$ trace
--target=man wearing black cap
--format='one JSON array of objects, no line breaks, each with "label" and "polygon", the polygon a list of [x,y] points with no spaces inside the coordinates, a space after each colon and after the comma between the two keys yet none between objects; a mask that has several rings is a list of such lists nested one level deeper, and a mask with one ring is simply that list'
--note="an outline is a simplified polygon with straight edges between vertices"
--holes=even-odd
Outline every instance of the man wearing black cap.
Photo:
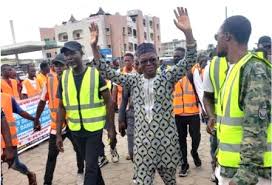
[{"label": "man wearing black cap", "polygon": [[258,45],[257,44],[258,48],[256,51],[256,54],[260,57],[264,59],[266,59],[270,61],[271,63],[271,37],[267,36],[263,36],[259,38]]},{"label": "man wearing black cap", "polygon": [[113,119],[113,112],[110,94],[105,81],[101,77],[96,69],[92,67],[84,67],[82,59],[83,54],[82,47],[77,41],[70,41],[65,44],[61,51],[64,55],[65,60],[70,68],[63,72],[62,78],[58,87],[58,98],[60,99],[59,104],[57,118],[57,146],[60,151],[63,152],[63,144],[61,134],[61,124],[66,119],[67,119],[69,130],[71,130],[73,137],[81,152],[86,163],[84,185],[103,185],[104,181],[98,164],[98,155],[100,154],[103,147],[102,142],[102,134],[106,119],[108,122],[108,136],[112,142],[116,137]]},{"label": "man wearing black cap", "polygon": [[90,28],[91,34],[91,45],[95,59],[93,61],[94,65],[100,70],[102,75],[116,83],[128,88],[131,93],[134,106],[135,115],[134,138],[134,154],[133,158],[135,174],[135,179],[138,185],[149,185],[153,184],[155,173],[157,170],[166,185],[172,185],[176,184],[176,169],[180,159],[179,150],[178,135],[173,114],[172,96],[174,84],[192,67],[196,59],[196,42],[193,36],[186,8],[178,7],[178,13],[174,11],[176,16],[175,25],[186,35],[187,51],[186,57],[168,70],[163,73],[157,73],[158,62],[158,57],[154,45],[150,43],[143,43],[138,46],[136,54],[138,60],[143,74],[133,73],[135,74],[122,74],[113,70],[101,59],[96,46],[98,41],[99,32],[96,24],[92,23]]},{"label": "man wearing black cap", "polygon": [[[55,171],[56,162],[59,151],[56,146],[56,118],[57,108],[59,104],[59,100],[56,98],[58,85],[60,79],[62,74],[66,67],[64,58],[64,54],[59,54],[52,60],[53,67],[55,72],[52,72],[47,75],[47,79],[42,91],[41,99],[39,103],[37,108],[35,122],[38,123],[41,115],[45,107],[47,100],[51,113],[51,124],[49,144],[49,148],[48,157],[46,165],[46,169],[44,179],[44,185],[50,185],[52,184],[54,169]],[[77,184],[83,184],[83,179],[84,161],[75,142],[74,142],[70,132],[66,127],[66,120],[62,125],[62,137],[64,140],[67,136],[71,141],[76,152],[77,163],[78,169]]]}]

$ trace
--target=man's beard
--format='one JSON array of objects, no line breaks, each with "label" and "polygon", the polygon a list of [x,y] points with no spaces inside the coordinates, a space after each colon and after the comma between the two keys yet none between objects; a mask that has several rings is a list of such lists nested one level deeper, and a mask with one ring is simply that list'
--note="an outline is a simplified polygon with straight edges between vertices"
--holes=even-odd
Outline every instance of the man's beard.
[{"label": "man's beard", "polygon": [[217,56],[220,57],[226,57],[227,56],[227,52],[225,51],[219,51],[221,52],[217,52]]}]

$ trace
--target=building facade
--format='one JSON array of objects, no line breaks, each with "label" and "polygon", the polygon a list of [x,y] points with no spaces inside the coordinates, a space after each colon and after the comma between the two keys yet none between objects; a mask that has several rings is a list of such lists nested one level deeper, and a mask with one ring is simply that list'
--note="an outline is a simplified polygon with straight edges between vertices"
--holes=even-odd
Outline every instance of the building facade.
[{"label": "building facade", "polygon": [[[52,42],[56,42],[55,33],[55,29],[53,28],[40,28],[40,36],[41,40],[49,43]],[[43,50],[42,52],[44,60],[45,59],[52,60],[56,56],[58,51],[56,50],[58,49],[50,49],[46,50]]]},{"label": "building facade", "polygon": [[127,52],[134,53],[140,43],[147,42],[155,43],[154,44],[159,54],[161,51],[160,44],[161,46],[160,21],[158,17],[143,15],[142,10],[132,10],[127,12],[127,15],[121,15],[117,13],[113,15],[106,13],[100,8],[96,14],[92,14],[88,17],[81,20],[77,20],[72,16],[68,21],[54,27],[55,37],[56,41],[61,42],[65,42],[75,40],[81,43],[83,47],[83,51],[85,54],[84,58],[86,59],[93,56],[92,51],[90,45],[90,33],[89,29],[90,23],[94,22],[98,24],[99,30],[99,39],[98,43],[101,50],[111,50],[111,57],[121,57]]},{"label": "building facade", "polygon": [[186,48],[185,45],[186,47],[186,42],[185,40],[181,40],[175,39],[170,42],[167,42],[161,43],[161,49],[160,56],[163,57],[172,57],[174,53],[175,48],[180,47]]}]

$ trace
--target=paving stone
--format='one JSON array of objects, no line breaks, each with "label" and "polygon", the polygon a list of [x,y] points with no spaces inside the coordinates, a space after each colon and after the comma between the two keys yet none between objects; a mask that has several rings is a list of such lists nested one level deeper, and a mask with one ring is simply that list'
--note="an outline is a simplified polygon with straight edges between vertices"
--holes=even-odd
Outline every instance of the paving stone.
[{"label": "paving stone", "polygon": [[[107,136],[105,131],[103,137],[105,146],[105,152],[110,163],[102,168],[103,177],[107,185],[135,185],[132,183],[133,171],[133,166],[131,162],[125,159],[127,155],[127,138],[118,135],[118,140],[117,149],[120,156],[120,160],[119,163],[111,163],[110,150],[106,141]],[[195,168],[191,155],[190,157],[191,143],[191,139],[188,134],[187,144],[188,142],[188,159],[190,166],[190,172],[187,177],[182,178],[177,176],[177,184],[179,185],[183,184],[190,185],[214,185],[209,180],[211,172],[210,158],[209,137],[205,130],[205,125],[202,124],[201,135],[201,141],[199,149],[199,154],[202,161],[202,168]],[[53,183],[55,185],[76,185],[76,175],[77,170],[76,163],[76,156],[71,143],[67,138],[64,142],[64,146],[65,152],[59,154],[55,171]],[[38,185],[42,185],[48,151],[48,141],[42,143],[38,146],[26,151],[19,155],[20,161],[27,165],[30,170],[35,172],[37,176]],[[5,185],[27,185],[28,183],[27,177],[11,169],[7,169],[7,165],[5,163],[2,167]],[[155,179],[155,185],[163,185],[163,182],[157,173]],[[180,170],[179,166],[176,173]]]}]

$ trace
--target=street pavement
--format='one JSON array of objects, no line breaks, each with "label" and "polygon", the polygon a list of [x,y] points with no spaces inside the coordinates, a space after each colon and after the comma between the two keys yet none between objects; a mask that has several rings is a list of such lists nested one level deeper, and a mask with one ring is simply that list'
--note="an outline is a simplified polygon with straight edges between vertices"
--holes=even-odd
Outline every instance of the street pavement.
[{"label": "street pavement", "polygon": [[[209,143],[209,136],[205,130],[205,125],[201,123],[201,141],[199,149],[199,154],[202,161],[202,168],[196,168],[190,155],[190,150],[191,140],[188,133],[187,141],[188,145],[188,157],[190,168],[189,173],[187,177],[177,177],[177,185],[214,185],[210,180],[211,168],[210,162],[211,160],[209,150],[210,150]],[[127,137],[122,138],[118,133],[118,140],[117,149],[120,156],[120,161],[117,163],[112,163],[110,158],[109,145],[106,146],[105,151],[110,163],[102,168],[103,177],[106,185],[134,185],[132,181],[133,167],[131,161],[126,160],[127,150]],[[76,185],[76,176],[77,172],[76,161],[76,156],[70,141],[67,138],[64,142],[64,150],[66,151],[58,156],[57,163],[54,175],[53,185]],[[27,165],[28,168],[36,173],[38,185],[42,185],[48,151],[48,141],[47,141],[34,148],[28,150],[19,156],[21,162]],[[3,164],[2,169],[4,180],[4,185],[27,185],[28,183],[27,177],[11,169],[8,170],[7,164]],[[155,185],[162,185],[164,184],[158,174],[156,174],[155,181]],[[104,133],[103,140],[105,144],[107,143],[106,130]],[[178,174],[179,169],[177,171]]]}]

